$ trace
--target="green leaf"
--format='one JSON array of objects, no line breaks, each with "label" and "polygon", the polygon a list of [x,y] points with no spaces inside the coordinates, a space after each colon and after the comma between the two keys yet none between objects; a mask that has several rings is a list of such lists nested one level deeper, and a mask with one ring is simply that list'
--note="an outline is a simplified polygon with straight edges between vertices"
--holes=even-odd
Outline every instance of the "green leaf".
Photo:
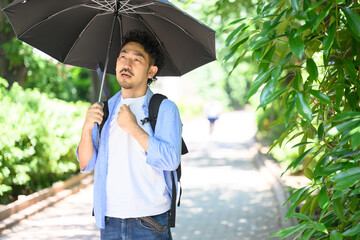
[{"label": "green leaf", "polygon": [[353,150],[357,149],[360,145],[360,133],[359,132],[355,133],[351,138],[351,141],[350,142]]},{"label": "green leaf", "polygon": [[360,38],[360,15],[356,13],[350,9],[346,7],[341,7],[342,12],[343,11],[348,23],[348,25],[354,35],[358,40],[359,42]]},{"label": "green leaf", "polygon": [[303,153],[292,162],[285,171],[285,172],[289,170],[291,168],[295,168],[302,163],[302,162],[306,156],[314,150],[314,148],[311,148],[309,149]]},{"label": "green leaf", "polygon": [[293,217],[303,220],[307,221],[311,221],[311,218],[308,216],[304,214],[299,213],[295,213],[294,212]]},{"label": "green leaf", "polygon": [[254,51],[262,47],[272,41],[274,40],[268,37],[265,37],[257,36],[252,39],[248,48],[250,51]]},{"label": "green leaf", "polygon": [[270,237],[281,237],[281,239],[282,239],[289,236],[298,231],[304,229],[312,227],[312,225],[311,224],[307,222],[304,222],[298,225],[286,228],[276,233],[269,236]]},{"label": "green leaf", "polygon": [[295,35],[293,36],[297,37],[300,36],[303,32],[309,29],[311,29],[311,25],[312,27],[314,23],[314,21],[308,21],[310,22],[306,22],[306,24],[305,24],[298,29],[297,28]]},{"label": "green leaf", "polygon": [[307,59],[306,66],[307,72],[308,70],[309,75],[312,79],[316,81],[318,77],[318,69],[316,65],[316,64],[312,58],[308,58],[310,59]]},{"label": "green leaf", "polygon": [[246,25],[247,24],[243,23],[232,32],[231,33],[227,38],[225,41],[225,47],[229,47],[235,36],[236,36],[236,40],[239,36],[237,36],[238,33],[242,30],[243,30]]},{"label": "green leaf", "polygon": [[315,178],[319,176],[328,176],[335,172],[341,170],[343,170],[350,164],[346,162],[335,162],[325,167],[317,166],[314,171],[313,173]]},{"label": "green leaf", "polygon": [[326,226],[322,223],[315,222],[314,221],[313,226],[316,230],[321,232],[328,233]]},{"label": "green leaf", "polygon": [[328,28],[327,32],[327,36],[326,34],[323,40],[323,46],[324,52],[328,54],[330,50],[335,38],[335,34],[336,24],[334,23]]},{"label": "green leaf", "polygon": [[359,167],[355,167],[344,171],[340,172],[333,176],[332,180],[337,183],[334,187],[334,189],[339,189],[339,190],[347,188],[353,186],[356,182],[360,181],[360,169]]},{"label": "green leaf", "polygon": [[337,231],[335,231],[335,230],[331,232],[330,236],[330,240],[343,240],[343,238],[341,234]]},{"label": "green leaf", "polygon": [[284,119],[283,118],[280,118],[276,119],[268,125],[268,128],[272,128],[273,127],[281,124],[284,123]]},{"label": "green leaf", "polygon": [[333,118],[333,122],[337,122],[351,119],[356,118],[360,118],[360,112],[344,112],[346,113],[342,113],[337,115]]},{"label": "green leaf", "polygon": [[279,23],[279,19],[278,17],[276,22],[275,20],[273,21],[268,21],[264,22],[262,30],[258,35],[259,36],[265,36],[267,35],[272,31],[278,26],[280,22]]},{"label": "green leaf", "polygon": [[289,35],[289,42],[290,48],[293,53],[300,58],[302,58],[305,48],[305,46],[303,40],[302,41],[301,36],[295,36],[296,31],[292,31]]},{"label": "green leaf", "polygon": [[223,62],[227,62],[236,52],[240,46],[246,42],[249,38],[250,37],[247,37],[234,44],[226,54],[223,60]]},{"label": "green leaf", "polygon": [[228,75],[229,77],[232,73],[240,63],[246,55],[247,54],[247,50],[245,50],[242,54],[242,55],[238,57],[233,66],[231,71],[230,71]]},{"label": "green leaf", "polygon": [[246,101],[248,101],[250,97],[251,97],[255,94],[262,84],[268,80],[270,78],[273,68],[270,68],[268,71],[262,74],[257,76],[257,77],[252,84],[248,93],[246,97]]},{"label": "green leaf", "polygon": [[288,90],[286,89],[281,89],[271,94],[266,96],[266,98],[263,98],[261,103],[260,104],[258,108],[262,108],[268,105],[269,103],[273,102],[276,98]]},{"label": "green leaf", "polygon": [[318,132],[317,130],[318,134],[316,135],[318,135],[318,139],[321,140],[322,140],[324,132],[324,122],[321,122],[321,123],[318,128]]},{"label": "green leaf", "polygon": [[336,215],[340,220],[345,221],[345,219],[343,211],[343,207],[341,203],[341,198],[337,198],[332,201],[333,203],[334,211]]},{"label": "green leaf", "polygon": [[293,9],[297,12],[299,11],[300,1],[301,0],[291,0],[291,5]]},{"label": "green leaf", "polygon": [[349,237],[354,236],[360,232],[360,223],[359,221],[356,225],[351,228],[347,230],[343,233],[341,234],[344,236],[345,236]]},{"label": "green leaf", "polygon": [[247,18],[239,18],[241,19],[237,19],[229,23],[227,26],[231,26],[237,24],[242,21],[246,19]]},{"label": "green leaf", "polygon": [[262,91],[260,97],[260,105],[263,105],[272,94],[273,94],[278,83],[278,79],[276,78],[271,78],[265,86]]},{"label": "green leaf", "polygon": [[309,240],[313,235],[316,231],[316,229],[307,229],[302,236],[301,240]]},{"label": "green leaf", "polygon": [[258,74],[261,74],[267,71],[269,68],[273,55],[273,54],[275,50],[276,45],[273,45],[268,51],[263,58],[262,60],[261,58],[261,62],[258,69]]},{"label": "green leaf", "polygon": [[327,16],[328,16],[330,11],[332,7],[332,4],[330,4],[326,9],[322,10],[320,15],[317,17],[315,22],[312,28],[312,32],[316,32],[315,31],[319,25],[325,18]]},{"label": "green leaf", "polygon": [[308,189],[307,185],[306,187],[302,187],[302,188],[295,191],[295,193],[294,193],[290,196],[288,198],[283,204],[282,207],[286,206],[292,199],[294,203],[295,200],[295,202],[299,200],[298,199],[299,197],[297,196],[302,196],[303,193],[308,190]]},{"label": "green leaf", "polygon": [[360,211],[358,211],[354,213],[349,220],[349,221],[353,221],[357,219],[360,219]]},{"label": "green leaf", "polygon": [[322,209],[326,208],[330,203],[330,199],[327,193],[326,187],[324,185],[320,191],[319,196],[319,205],[321,208]]},{"label": "green leaf", "polygon": [[332,105],[332,103],[329,97],[323,93],[319,91],[311,89],[309,91],[310,94],[319,99],[322,103]]},{"label": "green leaf", "polygon": [[285,121],[286,125],[290,124],[289,123],[290,118],[293,116],[295,104],[295,100],[296,99],[292,98],[287,102],[286,106]]},{"label": "green leaf", "polygon": [[[345,84],[345,80],[344,73],[341,69],[339,72],[338,77],[338,81],[340,83],[336,85],[336,107],[339,108],[344,95]],[[342,68],[341,66],[339,67]],[[339,63],[338,65],[340,65]]]},{"label": "green leaf", "polygon": [[303,85],[303,81],[301,73],[301,71],[297,71],[295,76],[294,79],[294,83],[293,85],[296,90],[301,92],[302,91],[304,90]]},{"label": "green leaf", "polygon": [[304,145],[315,143],[313,142],[301,142],[297,144],[291,147],[294,148],[302,146],[306,146]]},{"label": "green leaf", "polygon": [[313,180],[313,173],[311,169],[309,168],[305,168],[304,173],[304,174],[309,180]]},{"label": "green leaf", "polygon": [[337,198],[342,198],[344,194],[344,191],[340,191],[338,190],[337,192],[336,190],[332,196],[332,200],[339,199]]},{"label": "green leaf", "polygon": [[310,107],[303,94],[299,92],[298,91],[296,98],[296,105],[297,109],[301,116],[303,116],[307,121],[311,122],[312,118],[312,111]]},{"label": "green leaf", "polygon": [[334,137],[342,133],[346,130],[351,129],[358,126],[359,123],[360,125],[360,120],[358,119],[354,119],[349,121],[348,121],[335,126],[328,131],[325,136],[328,137],[328,136],[333,137]]},{"label": "green leaf", "polygon": [[343,58],[344,65],[346,70],[350,77],[351,82],[356,86],[359,87],[358,79],[357,78],[357,74],[356,72],[354,63],[350,60],[351,59],[346,58],[344,60]]}]

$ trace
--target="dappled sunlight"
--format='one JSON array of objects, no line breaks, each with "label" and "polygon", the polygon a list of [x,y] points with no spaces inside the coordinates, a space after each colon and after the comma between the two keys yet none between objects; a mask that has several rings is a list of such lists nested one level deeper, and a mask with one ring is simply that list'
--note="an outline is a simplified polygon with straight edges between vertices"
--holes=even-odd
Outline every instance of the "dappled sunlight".
[{"label": "dappled sunlight", "polygon": [[[184,131],[192,134],[196,140],[189,138],[187,140],[190,153],[183,158],[183,175],[182,180],[183,192],[181,205],[177,213],[177,226],[173,231],[173,236],[175,240],[186,239],[196,240],[213,239],[229,240],[238,239],[266,239],[270,234],[278,231],[280,220],[278,206],[270,185],[255,167],[253,160],[256,154],[256,150],[253,145],[255,130],[253,116],[251,112],[242,111],[223,115],[212,136],[205,132],[206,126],[200,124],[203,120],[198,120],[190,126],[184,126]],[[201,141],[198,133],[203,133]]]},{"label": "dappled sunlight", "polygon": [[33,240],[35,235],[32,233],[36,233],[36,239],[43,240],[54,239],[54,233],[56,233],[56,239],[61,240],[71,239],[76,240],[99,240],[99,232],[94,219],[91,215],[92,207],[92,186],[89,186],[78,193],[67,198],[63,201],[29,218],[22,221],[21,224],[17,225],[10,229],[5,230],[1,235],[0,239],[8,240],[12,239]]}]

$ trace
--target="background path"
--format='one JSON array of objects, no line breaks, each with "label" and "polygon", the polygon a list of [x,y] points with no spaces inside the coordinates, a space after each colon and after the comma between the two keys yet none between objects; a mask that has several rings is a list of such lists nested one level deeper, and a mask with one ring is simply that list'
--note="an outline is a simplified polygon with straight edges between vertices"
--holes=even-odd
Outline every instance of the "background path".
[{"label": "background path", "polygon": [[208,120],[200,119],[185,124],[183,137],[188,144],[191,153],[184,159],[182,180],[183,192],[181,205],[177,213],[177,225],[173,232],[174,239],[205,240],[215,239],[228,240],[240,239],[245,240],[254,240],[267,239],[267,236],[280,230],[280,222],[278,205],[271,187],[255,166],[253,159],[257,153],[254,144],[254,138],[256,130],[254,113],[250,111],[238,111],[222,115],[216,124],[213,135],[209,137]]},{"label": "background path", "polygon": [[[186,239],[191,240],[256,240],[267,239],[267,236],[280,230],[280,221],[278,204],[270,185],[255,166],[253,161],[256,151],[254,144],[254,137],[256,130],[254,112],[244,110],[223,114],[217,122],[212,136],[209,135],[209,128],[207,119],[201,118],[184,123],[183,136],[191,153],[183,156],[182,164],[183,174],[182,179],[183,193],[181,201],[181,207],[177,209],[177,217],[176,228],[172,230],[174,240]],[[91,216],[92,202],[92,185],[24,221],[0,235],[0,239],[50,239],[54,240],[67,239],[99,239],[99,232]]]}]

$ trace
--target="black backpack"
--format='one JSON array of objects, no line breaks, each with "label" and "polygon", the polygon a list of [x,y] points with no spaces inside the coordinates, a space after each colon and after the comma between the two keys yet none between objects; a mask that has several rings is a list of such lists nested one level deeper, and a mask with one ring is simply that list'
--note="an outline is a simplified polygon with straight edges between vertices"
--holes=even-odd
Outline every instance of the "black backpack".
[{"label": "black backpack", "polygon": [[[141,119],[142,125],[149,121],[154,133],[158,114],[161,102],[165,99],[167,99],[167,97],[161,94],[154,94],[150,100],[148,109],[148,113],[149,117],[142,120]],[[174,172],[171,172],[172,184],[172,197],[171,201],[170,220],[170,227],[175,227],[176,207],[176,188],[175,181]],[[104,105],[103,109],[104,113],[102,122],[99,127],[99,137],[103,127],[109,115],[108,102],[104,101],[103,103]],[[182,138],[182,148],[181,155],[188,153],[187,146]],[[181,176],[181,162],[176,171],[178,178],[178,182],[180,182]],[[180,206],[180,199],[182,192],[181,185],[180,187],[180,195],[179,200],[177,205]]]}]

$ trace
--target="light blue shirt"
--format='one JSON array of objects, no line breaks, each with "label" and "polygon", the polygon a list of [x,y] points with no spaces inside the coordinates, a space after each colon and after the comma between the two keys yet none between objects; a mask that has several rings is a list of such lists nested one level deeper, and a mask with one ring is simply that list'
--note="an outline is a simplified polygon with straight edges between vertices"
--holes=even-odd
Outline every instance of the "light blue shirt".
[{"label": "light blue shirt", "polygon": [[[181,139],[182,125],[179,112],[177,106],[171,101],[166,99],[161,103],[154,134],[151,128],[150,124],[146,123],[149,135],[146,163],[153,167],[163,170],[163,172],[169,197],[171,198],[172,188],[171,171],[175,171],[180,163],[181,151]],[[106,121],[103,127],[101,134],[99,148],[97,145],[97,137],[98,129],[97,124],[92,131],[92,136],[94,148],[94,153],[87,166],[83,172],[88,172],[95,169],[94,176],[94,212],[97,226],[100,228],[105,228],[106,196],[106,186],[108,163],[108,155],[109,139],[110,121]],[[109,120],[117,108],[121,98],[121,91],[108,100],[109,114]],[[148,110],[149,102],[153,94],[148,87],[144,102],[142,106],[145,116],[148,116]],[[177,188],[177,177],[174,173],[176,186]],[[78,157],[78,149],[76,153]]]}]

